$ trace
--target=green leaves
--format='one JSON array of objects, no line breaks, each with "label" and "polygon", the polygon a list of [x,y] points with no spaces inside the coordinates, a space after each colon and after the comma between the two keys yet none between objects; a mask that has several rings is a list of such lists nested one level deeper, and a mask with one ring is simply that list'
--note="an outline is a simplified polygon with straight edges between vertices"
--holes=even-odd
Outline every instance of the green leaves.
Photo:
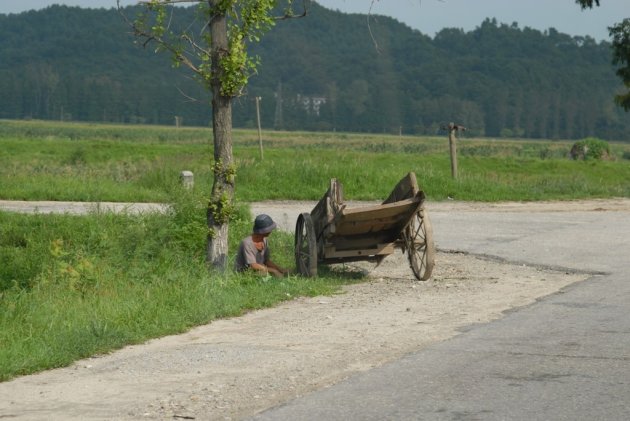
[{"label": "green leaves", "polygon": [[625,93],[620,94],[615,97],[616,103],[627,111],[630,111],[630,18],[626,18],[621,22],[613,27],[609,28],[612,38],[613,60],[614,64],[623,65],[615,72],[622,80],[627,89]]},{"label": "green leaves", "polygon": [[598,6],[599,6],[600,1],[598,0],[576,0],[576,3],[580,5],[583,8],[581,9],[592,8],[594,4]]},{"label": "green leaves", "polygon": [[[271,12],[276,4],[276,0],[223,0],[200,3],[197,15],[201,22],[190,22],[188,27],[196,27],[200,32],[193,31],[188,28],[173,28],[172,20],[176,10],[167,0],[151,0],[133,24],[135,36],[144,40],[145,44],[154,42],[159,45],[155,52],[167,51],[171,53],[174,68],[184,64],[194,72],[205,88],[209,90],[214,79],[219,78],[221,96],[234,97],[241,95],[251,76],[255,74],[260,61],[258,57],[249,57],[246,44],[260,41],[261,37],[275,24]],[[215,57],[219,57],[220,63],[214,68],[212,64],[212,46],[211,25],[218,16],[226,16],[228,24],[227,30],[228,47],[227,51],[215,51]],[[291,1],[286,5],[290,9]]]},{"label": "green leaves", "polygon": [[574,143],[571,149],[570,154],[573,159],[586,160],[593,159],[598,160],[610,158],[610,148],[608,142],[596,138],[590,137]]},{"label": "green leaves", "polygon": [[274,22],[270,13],[275,4],[273,0],[244,0],[240,1],[234,1],[229,13],[228,34],[229,52],[222,56],[220,65],[221,71],[221,93],[225,96],[232,97],[241,95],[244,88],[247,84],[250,77],[254,74],[260,61],[257,56],[252,57],[247,54],[247,43],[258,42],[263,34],[273,26]]}]

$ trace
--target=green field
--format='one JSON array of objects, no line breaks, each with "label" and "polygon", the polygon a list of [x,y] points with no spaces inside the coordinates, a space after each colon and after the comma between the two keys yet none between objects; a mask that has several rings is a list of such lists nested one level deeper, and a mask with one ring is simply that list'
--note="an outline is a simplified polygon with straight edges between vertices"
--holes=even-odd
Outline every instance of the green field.
[{"label": "green field", "polygon": [[[212,146],[210,129],[0,121],[0,199],[167,202],[174,206],[167,214],[117,215],[95,212],[88,215],[26,215],[0,212],[0,380],[68,364],[77,359],[186,329],[212,320],[271,305],[301,295],[333,294],[344,284],[360,281],[355,273],[323,270],[317,280],[294,277],[277,280],[245,275],[209,272],[205,265],[205,206],[211,183]],[[451,180],[446,136],[426,138],[332,133],[264,132],[264,160],[260,159],[256,131],[234,131],[234,152],[238,167],[236,192],[239,211],[231,223],[230,240],[231,259],[239,239],[248,234],[252,220],[246,202],[267,199],[320,199],[333,176],[343,181],[346,199],[383,199],[399,179],[412,170],[430,200],[456,199],[481,201],[571,199],[603,197],[630,197],[630,144],[611,143],[613,159],[605,161],[573,161],[567,158],[572,142],[505,141],[482,139],[459,139],[459,180]],[[285,266],[293,267],[293,235],[277,232],[271,238],[275,259]],[[181,170],[194,171],[196,184],[192,192],[182,191],[177,178]]]},{"label": "green field", "polygon": [[[236,198],[243,202],[270,199],[319,199],[327,189],[330,178],[338,178],[343,183],[347,199],[383,199],[399,179],[412,170],[430,200],[443,200],[449,197],[460,200],[496,201],[513,200],[523,201],[604,197],[630,197],[630,144],[611,143],[613,161],[574,161],[567,158],[573,142],[559,140],[555,142],[476,139],[460,139],[458,146],[459,176],[457,180],[451,179],[447,136],[434,137],[292,132],[267,132],[263,133],[264,159],[260,157],[256,131],[235,130],[233,134],[234,154],[237,165]],[[210,129],[29,122],[0,121],[0,199],[47,200],[169,202],[171,189],[177,184],[180,171],[189,170],[195,174],[195,191],[206,194],[210,191],[212,150]]]}]

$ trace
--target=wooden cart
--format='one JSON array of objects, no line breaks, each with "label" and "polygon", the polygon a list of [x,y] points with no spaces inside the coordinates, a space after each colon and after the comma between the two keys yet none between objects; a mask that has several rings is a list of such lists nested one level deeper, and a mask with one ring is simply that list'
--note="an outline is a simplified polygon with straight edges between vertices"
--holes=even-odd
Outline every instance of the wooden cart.
[{"label": "wooden cart", "polygon": [[330,188],[310,213],[303,213],[298,217],[295,234],[295,253],[297,270],[304,276],[316,276],[318,264],[328,264],[358,261],[374,261],[379,263],[398,248],[408,255],[410,266],[416,278],[420,280],[426,280],[430,278],[434,265],[435,248],[432,236],[432,228],[424,205],[425,195],[418,187],[415,174],[410,172],[395,187],[387,199],[379,205],[348,209],[343,202],[343,187],[337,179],[330,180]]}]

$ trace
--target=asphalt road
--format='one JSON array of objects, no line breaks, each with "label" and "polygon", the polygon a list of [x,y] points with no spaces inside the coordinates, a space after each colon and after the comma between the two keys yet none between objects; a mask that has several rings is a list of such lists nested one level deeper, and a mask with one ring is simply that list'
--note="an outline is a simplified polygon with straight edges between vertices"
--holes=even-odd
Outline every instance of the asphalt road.
[{"label": "asphalt road", "polygon": [[492,256],[510,261],[592,273],[590,278],[525,308],[514,310],[498,321],[471,327],[455,338],[409,355],[400,360],[352,377],[341,383],[315,392],[258,415],[255,420],[620,420],[630,420],[630,213],[626,210],[617,212],[438,212],[431,213],[438,248]]}]

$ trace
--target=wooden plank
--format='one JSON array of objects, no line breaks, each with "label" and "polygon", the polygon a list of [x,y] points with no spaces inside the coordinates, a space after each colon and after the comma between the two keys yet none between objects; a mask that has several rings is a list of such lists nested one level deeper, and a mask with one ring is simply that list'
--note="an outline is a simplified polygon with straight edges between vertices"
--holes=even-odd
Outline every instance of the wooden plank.
[{"label": "wooden plank", "polygon": [[401,230],[398,226],[391,227],[389,226],[385,229],[381,227],[376,226],[376,227],[371,226],[367,228],[363,227],[353,227],[356,229],[346,227],[343,231],[337,233],[337,236],[343,236],[347,237],[367,235],[369,234],[373,236],[379,233],[387,233],[386,238],[396,238]]},{"label": "wooden plank", "polygon": [[409,220],[411,215],[417,211],[417,207],[408,207],[402,212],[398,212],[394,214],[368,218],[362,216],[358,216],[348,219],[344,218],[340,218],[336,223],[338,227],[345,226],[368,225],[372,224],[377,225],[394,225],[402,221],[404,222]]},{"label": "wooden plank", "polygon": [[333,259],[359,257],[366,257],[380,255],[389,255],[393,253],[395,249],[394,244],[390,243],[388,244],[378,244],[376,248],[365,249],[355,250],[338,250],[333,247],[329,247],[325,248],[324,255],[324,259]]},{"label": "wooden plank", "polygon": [[[372,206],[368,212],[354,212],[347,216],[345,211],[335,222],[335,235],[343,236],[358,235],[383,231],[396,231],[400,232],[414,214],[423,203],[412,200],[407,200],[400,203],[385,205],[380,205],[384,207],[376,209]],[[394,237],[399,233],[394,232]]]},{"label": "wooden plank", "polygon": [[419,191],[416,177],[414,172],[409,172],[404,178],[399,181],[383,204],[397,202],[406,199],[415,197]]},{"label": "wooden plank", "polygon": [[316,205],[311,212],[311,216],[313,221],[315,232],[318,237],[323,234],[327,226],[334,222],[337,215],[341,213],[345,206],[343,203],[343,188],[341,184],[336,178],[331,179],[329,188],[325,194]]},{"label": "wooden plank", "polygon": [[325,243],[325,247],[333,247],[339,250],[362,249],[377,248],[378,244],[394,242],[398,237],[387,232],[380,232],[378,233],[370,233],[370,235],[360,236],[343,236],[337,237]]},{"label": "wooden plank", "polygon": [[335,232],[335,236],[354,236],[368,234],[372,234],[372,236],[381,232],[389,233],[393,233],[394,237],[402,229],[409,218],[399,219],[399,220],[383,222],[375,221],[368,221],[338,225]]},{"label": "wooden plank", "polygon": [[340,219],[344,221],[360,221],[371,220],[390,217],[401,214],[412,214],[418,207],[420,200],[416,198],[410,198],[398,202],[386,204],[354,208],[347,208],[342,211]]},{"label": "wooden plank", "polygon": [[375,262],[377,263],[383,260],[383,259],[389,255],[377,255],[373,256],[361,256],[347,257],[333,258],[325,259],[321,260],[321,263],[326,264],[343,264],[353,262]]}]

